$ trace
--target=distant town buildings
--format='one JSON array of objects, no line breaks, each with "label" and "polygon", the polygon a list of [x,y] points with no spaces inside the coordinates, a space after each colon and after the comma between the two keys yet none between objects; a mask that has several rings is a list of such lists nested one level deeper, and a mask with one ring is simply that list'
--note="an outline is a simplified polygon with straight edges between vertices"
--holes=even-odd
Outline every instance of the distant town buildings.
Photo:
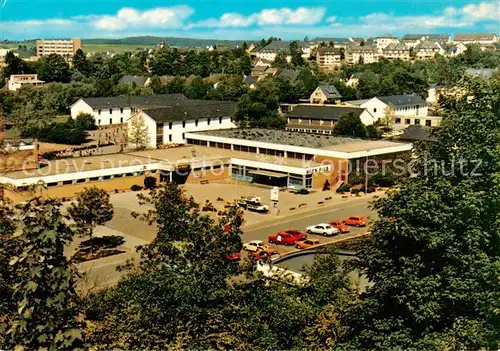
[{"label": "distant town buildings", "polygon": [[37,74],[20,74],[18,75],[11,75],[9,79],[8,80],[8,89],[11,91],[15,91],[19,89],[23,86],[25,85],[40,86],[44,84],[44,81],[39,80]]},{"label": "distant town buildings", "polygon": [[340,66],[342,62],[344,54],[343,53],[343,49],[339,48],[331,47],[319,47],[317,51],[316,58],[319,67],[326,69],[334,69]]},{"label": "distant town buildings", "polygon": [[42,40],[36,40],[36,57],[41,58],[39,57],[47,56],[51,54],[56,54],[60,55],[66,59],[72,58],[76,53],[76,51],[82,48],[81,39],[77,38],[71,39],[64,39]]},{"label": "distant town buildings", "polygon": [[465,44],[465,45],[470,44],[477,44],[490,45],[499,42],[499,37],[494,33],[480,33],[478,34],[456,34],[455,37],[455,42],[459,42]]}]

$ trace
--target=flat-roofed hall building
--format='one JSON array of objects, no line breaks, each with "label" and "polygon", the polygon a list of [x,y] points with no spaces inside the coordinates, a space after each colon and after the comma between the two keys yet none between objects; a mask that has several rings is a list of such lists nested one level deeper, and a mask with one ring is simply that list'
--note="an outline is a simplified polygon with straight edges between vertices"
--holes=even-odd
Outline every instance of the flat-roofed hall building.
[{"label": "flat-roofed hall building", "polygon": [[385,164],[392,162],[403,153],[409,153],[413,144],[380,140],[366,140],[291,132],[280,130],[252,129],[232,129],[185,133],[187,146],[127,153],[63,159],[45,162],[40,169],[22,170],[7,172],[0,177],[0,183],[28,198],[33,195],[29,190],[32,186],[42,182],[47,187],[43,191],[45,196],[58,197],[72,196],[86,187],[94,185],[109,191],[130,189],[133,184],[142,185],[146,176],[154,176],[160,181],[174,182],[178,184],[208,182],[229,182],[237,179],[241,181],[293,189],[322,189],[327,180],[334,191],[342,181],[349,181],[349,170],[357,170],[368,159]]},{"label": "flat-roofed hall building", "polygon": [[67,59],[71,59],[82,46],[81,39],[77,38],[71,39],[62,39],[40,40],[36,40],[36,56],[39,57],[48,56],[51,54],[57,54]]}]

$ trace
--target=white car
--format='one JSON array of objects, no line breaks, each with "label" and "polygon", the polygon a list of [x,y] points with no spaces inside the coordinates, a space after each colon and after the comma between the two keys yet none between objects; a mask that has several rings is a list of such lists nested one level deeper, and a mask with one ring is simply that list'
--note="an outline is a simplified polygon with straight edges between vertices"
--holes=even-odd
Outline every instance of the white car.
[{"label": "white car", "polygon": [[326,236],[332,236],[337,234],[340,233],[340,230],[331,226],[331,225],[323,223],[315,225],[313,225],[306,228],[306,232],[310,234],[318,234]]},{"label": "white car", "polygon": [[260,250],[264,250],[268,248],[264,243],[262,240],[254,240],[244,244],[243,247],[244,250],[252,252],[256,252]]}]

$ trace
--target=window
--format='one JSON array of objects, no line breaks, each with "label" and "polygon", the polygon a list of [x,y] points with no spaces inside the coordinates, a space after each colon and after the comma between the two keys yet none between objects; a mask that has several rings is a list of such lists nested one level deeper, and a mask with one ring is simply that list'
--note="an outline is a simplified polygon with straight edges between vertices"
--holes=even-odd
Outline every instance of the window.
[{"label": "window", "polygon": [[182,133],[182,139],[185,140],[185,133]]},{"label": "window", "polygon": [[120,123],[123,123],[123,117],[120,118]]},{"label": "window", "polygon": [[111,117],[109,120],[109,124],[113,124],[112,119]]},{"label": "window", "polygon": [[123,113],[123,108],[120,108],[120,113],[124,114]]},{"label": "window", "polygon": [[172,127],[172,122],[169,122],[169,128],[171,131]]},{"label": "window", "polygon": [[169,138],[169,142],[172,142],[172,136],[170,133]]},{"label": "window", "polygon": [[109,113],[112,114],[113,110],[111,109],[109,109]]},{"label": "window", "polygon": [[405,125],[410,125],[411,123],[410,119],[405,119]]},{"label": "window", "polygon": [[198,122],[199,122],[197,118],[195,121],[195,126],[197,127],[198,126]]},{"label": "window", "polygon": [[101,115],[101,109],[98,109],[98,115]]},{"label": "window", "polygon": [[182,128],[185,128],[186,124],[186,123],[184,120],[182,123]]},{"label": "window", "polygon": [[415,119],[414,124],[416,125],[420,125],[420,119]]},{"label": "window", "polygon": [[426,119],[425,124],[427,127],[431,127],[432,123],[431,125],[431,120],[427,120]]},{"label": "window", "polygon": [[101,120],[99,118],[98,123],[98,125],[101,125]]},{"label": "window", "polygon": [[395,124],[401,124],[401,118],[396,118],[395,120]]},{"label": "window", "polygon": [[222,124],[222,117],[219,117],[219,124]]},{"label": "window", "polygon": [[375,114],[377,112],[377,108],[374,108],[373,111]]},{"label": "window", "polygon": [[209,117],[207,120],[207,125],[210,125],[210,121],[211,121]]}]

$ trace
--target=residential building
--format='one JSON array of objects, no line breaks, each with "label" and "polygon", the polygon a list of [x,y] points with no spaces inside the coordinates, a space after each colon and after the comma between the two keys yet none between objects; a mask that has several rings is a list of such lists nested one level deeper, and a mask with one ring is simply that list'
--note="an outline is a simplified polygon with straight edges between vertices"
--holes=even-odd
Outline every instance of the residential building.
[{"label": "residential building", "polygon": [[374,42],[376,43],[376,46],[379,51],[386,48],[389,44],[395,44],[399,43],[399,40],[391,35],[392,34],[386,34],[378,37],[374,38]]},{"label": "residential building", "polygon": [[339,48],[325,47],[320,47],[317,51],[317,56],[316,56],[319,67],[326,69],[334,69],[339,68],[344,58],[344,54],[343,49]]},{"label": "residential building", "polygon": [[395,60],[399,59],[405,61],[410,60],[410,48],[409,48],[405,45],[401,43],[395,43],[393,42],[388,45],[384,48],[382,50],[382,56],[388,60]]},{"label": "residential building", "polygon": [[467,50],[467,46],[461,42],[458,42],[454,44],[448,44],[445,49],[445,55],[452,57],[455,57],[463,53]]},{"label": "residential building", "polygon": [[498,36],[494,33],[479,33],[477,34],[456,34],[455,37],[455,42],[460,42],[466,45],[469,44],[481,44],[490,45],[499,42],[499,40]]},{"label": "residential building", "polygon": [[415,47],[420,43],[426,41],[436,42],[441,45],[445,45],[451,41],[451,34],[407,34],[402,37],[401,42],[410,47]]},{"label": "residential building", "polygon": [[119,81],[118,83],[120,84],[124,84],[132,86],[140,87],[144,87],[148,81],[150,82],[149,78],[145,76],[124,75]]},{"label": "residential building", "polygon": [[93,116],[97,126],[102,127],[113,125],[125,124],[134,112],[144,109],[153,108],[170,107],[172,108],[188,99],[183,94],[167,94],[165,95],[141,96],[124,96],[110,97],[84,98],[80,99],[70,106],[72,118],[76,118],[80,113],[87,113]]},{"label": "residential building", "polygon": [[359,73],[355,73],[350,76],[351,77],[347,80],[346,85],[352,87],[358,86],[357,85],[359,81],[360,74]]},{"label": "residential building", "polygon": [[367,109],[370,114],[374,116],[375,121],[382,119],[390,112],[395,117],[424,117],[428,116],[428,106],[426,101],[417,95],[398,95],[392,96],[375,97],[370,99],[350,101],[345,102],[349,105],[361,107]]},{"label": "residential building", "polygon": [[421,42],[414,47],[413,52],[414,54],[417,59],[430,59],[434,58],[437,54],[444,55],[445,51],[441,46],[439,43],[430,41],[431,40],[427,40]]},{"label": "residential building", "polygon": [[11,91],[15,91],[21,88],[22,86],[27,85],[36,86],[40,86],[44,84],[44,81],[39,80],[37,74],[19,74],[17,75],[11,75],[8,81],[8,89]]},{"label": "residential building", "polygon": [[[289,54],[290,46],[291,42],[287,41],[276,40],[271,42],[271,43],[257,51],[256,56],[259,59],[264,59],[269,61],[274,62],[278,53],[282,51],[286,53],[288,62],[292,61],[291,60],[291,56]],[[298,41],[297,43],[302,51],[302,57],[307,60],[311,55],[311,49],[308,44]]]},{"label": "residential building", "polygon": [[394,129],[399,130],[407,128],[410,126],[438,127],[439,127],[442,121],[442,117],[436,116],[406,116],[404,117],[395,117],[392,125]]},{"label": "residential building", "polygon": [[72,58],[76,53],[79,48],[80,50],[82,46],[80,38],[74,38],[70,39],[38,40],[36,42],[36,56],[38,57],[47,56],[51,54],[57,54],[63,57],[68,60]]},{"label": "residential building", "polygon": [[379,61],[379,54],[376,46],[349,46],[345,52],[345,59],[347,63],[352,64],[364,63],[365,64],[374,63]]},{"label": "residential building", "polygon": [[287,124],[286,129],[291,131],[324,134],[333,134],[333,132],[335,125],[341,117],[351,113],[360,118],[365,125],[369,125],[373,124],[375,120],[373,116],[364,108],[342,106],[322,105],[301,105],[292,106],[292,109],[286,114],[287,118]]},{"label": "residential building", "polygon": [[340,103],[340,100],[342,97],[335,86],[330,84],[331,85],[319,85],[316,89],[310,96],[310,103],[313,104],[338,103]]},{"label": "residential building", "polygon": [[259,81],[266,78],[267,77],[286,77],[291,81],[289,82],[293,83],[299,78],[303,71],[304,70],[297,70],[278,68],[273,67],[269,67],[259,76],[258,81]]},{"label": "residential building", "polygon": [[127,120],[129,133],[132,130],[131,125],[134,118],[143,118],[148,128],[148,133],[149,139],[148,148],[154,148],[167,144],[180,144],[185,143],[185,133],[197,131],[228,129],[236,127],[231,118],[235,111],[235,102],[223,101],[191,100],[186,99],[181,102],[172,106],[157,108],[150,108],[139,110]]}]

